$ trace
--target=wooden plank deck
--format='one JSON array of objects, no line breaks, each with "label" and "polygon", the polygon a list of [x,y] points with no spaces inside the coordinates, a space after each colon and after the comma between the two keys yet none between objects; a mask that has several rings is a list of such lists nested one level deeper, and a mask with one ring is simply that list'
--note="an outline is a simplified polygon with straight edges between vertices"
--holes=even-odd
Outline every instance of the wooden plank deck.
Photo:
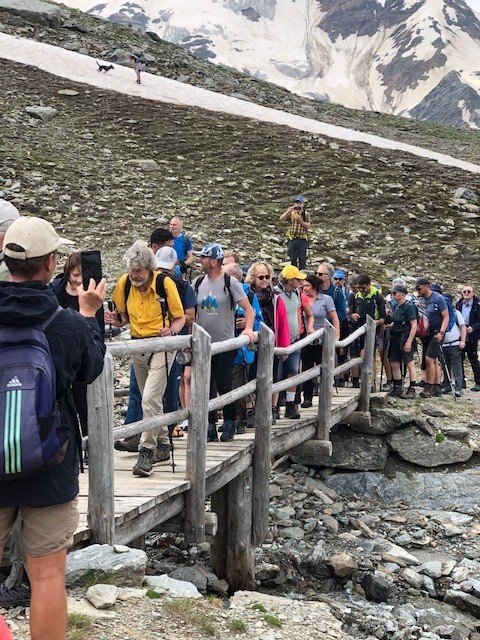
[{"label": "wooden plank deck", "polygon": [[[185,478],[187,436],[174,440],[175,474],[170,463],[155,464],[153,475],[149,478],[134,477],[132,470],[137,458],[136,454],[115,452],[115,518],[116,538],[118,543],[127,543],[157,525],[182,512],[184,504],[184,495],[191,485]],[[254,430],[249,428],[245,434],[236,435],[234,441],[227,443],[208,443],[207,448],[206,473],[208,495],[219,489],[252,464],[254,445]],[[292,448],[292,433],[295,446],[313,437],[316,431],[317,399],[314,398],[313,408],[301,409],[301,420],[295,421],[282,418],[272,428],[272,455],[280,455],[286,452],[285,443],[288,435],[288,448]],[[332,415],[334,424],[340,422],[357,408],[360,389],[341,388],[332,395]],[[79,545],[90,538],[90,533],[87,523],[87,511],[89,484],[87,472],[80,475],[80,487],[79,500],[80,522],[75,537],[75,544]]]}]

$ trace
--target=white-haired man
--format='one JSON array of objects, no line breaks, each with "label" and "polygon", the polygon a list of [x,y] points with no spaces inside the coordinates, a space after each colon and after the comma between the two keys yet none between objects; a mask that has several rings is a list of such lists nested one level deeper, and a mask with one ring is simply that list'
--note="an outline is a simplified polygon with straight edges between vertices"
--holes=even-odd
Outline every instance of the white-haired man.
[{"label": "white-haired man", "polygon": [[[175,282],[168,276],[162,276],[156,269],[155,258],[146,242],[138,240],[125,253],[127,273],[121,276],[114,290],[112,298],[117,312],[106,312],[105,319],[106,323],[121,327],[129,323],[132,339],[178,335],[185,323],[184,311]],[[136,377],[142,396],[143,418],[153,417],[163,413],[163,396],[166,386],[172,355],[169,351],[155,353],[135,354],[132,359]],[[134,475],[146,477],[151,476],[154,463],[166,461],[170,458],[166,426],[143,432],[140,440],[138,460],[133,470]],[[165,302],[159,304],[159,299]]]}]

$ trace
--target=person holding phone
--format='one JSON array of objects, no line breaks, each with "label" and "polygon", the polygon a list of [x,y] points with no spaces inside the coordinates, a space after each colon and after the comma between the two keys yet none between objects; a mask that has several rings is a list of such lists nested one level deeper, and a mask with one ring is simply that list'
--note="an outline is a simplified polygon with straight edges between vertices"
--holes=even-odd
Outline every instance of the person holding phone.
[{"label": "person holding phone", "polygon": [[[71,308],[79,312],[79,305],[78,288],[83,282],[82,259],[82,252],[72,252],[68,257],[64,265],[63,273],[55,277],[49,285],[56,297],[60,306],[64,308]],[[88,436],[87,384],[74,382],[72,386],[72,395],[81,426],[82,436]],[[105,322],[104,319],[104,310],[102,305],[96,312],[95,317],[98,323],[101,334],[104,335]],[[84,463],[88,464],[88,449],[84,455]]]},{"label": "person holding phone", "polygon": [[306,269],[309,232],[311,225],[311,221],[310,216],[306,210],[306,202],[305,198],[301,196],[296,196],[294,203],[285,212],[280,215],[280,221],[287,221],[289,225],[286,235],[287,239],[287,250],[291,264],[301,270]]}]

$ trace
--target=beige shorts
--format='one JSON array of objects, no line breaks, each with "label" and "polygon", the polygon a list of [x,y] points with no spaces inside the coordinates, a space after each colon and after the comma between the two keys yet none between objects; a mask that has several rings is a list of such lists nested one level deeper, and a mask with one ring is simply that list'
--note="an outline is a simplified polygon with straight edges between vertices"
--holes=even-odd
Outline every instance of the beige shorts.
[{"label": "beige shorts", "polygon": [[21,535],[25,553],[35,557],[41,557],[49,555],[69,547],[73,544],[73,537],[79,522],[79,515],[77,505],[77,499],[70,502],[57,505],[42,507],[0,508],[0,548],[3,549],[19,512],[22,516]]}]

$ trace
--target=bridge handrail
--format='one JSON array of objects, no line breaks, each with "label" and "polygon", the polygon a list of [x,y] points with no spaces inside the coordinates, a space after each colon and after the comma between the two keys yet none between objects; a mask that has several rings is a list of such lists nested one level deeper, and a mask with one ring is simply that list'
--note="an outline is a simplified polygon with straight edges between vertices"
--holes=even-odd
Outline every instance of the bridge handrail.
[{"label": "bridge handrail", "polygon": [[[273,332],[262,324],[258,333],[258,358],[257,379],[217,398],[209,400],[209,384],[212,353],[247,345],[250,340],[245,336],[212,345],[210,336],[200,327],[194,323],[191,335],[118,342],[108,345],[103,373],[88,388],[89,452],[89,486],[96,490],[89,492],[89,523],[92,541],[110,544],[115,542],[114,485],[114,457],[113,440],[189,417],[189,429],[185,475],[190,484],[185,500],[185,535],[188,542],[201,542],[205,539],[206,455],[206,433],[208,422],[208,413],[257,390],[254,460],[254,473],[263,479],[253,499],[254,511],[257,515],[256,538],[261,539],[268,527],[268,478],[270,467],[271,398],[273,392],[287,385],[313,378],[321,372],[316,438],[329,441],[329,432],[332,425],[331,408],[335,372],[344,368],[334,367],[335,346],[335,328],[326,320],[325,327],[292,345],[291,352],[318,339],[322,339],[322,363],[285,381],[272,385],[274,346]],[[113,356],[188,348],[192,350],[192,391],[190,408],[150,418],[114,429],[113,400],[114,395]],[[364,411],[368,409],[376,323],[368,317],[366,325],[355,332],[357,337],[365,333],[365,356],[349,362],[362,365],[360,396],[358,403],[359,409]],[[350,342],[356,337],[352,334]]]}]

